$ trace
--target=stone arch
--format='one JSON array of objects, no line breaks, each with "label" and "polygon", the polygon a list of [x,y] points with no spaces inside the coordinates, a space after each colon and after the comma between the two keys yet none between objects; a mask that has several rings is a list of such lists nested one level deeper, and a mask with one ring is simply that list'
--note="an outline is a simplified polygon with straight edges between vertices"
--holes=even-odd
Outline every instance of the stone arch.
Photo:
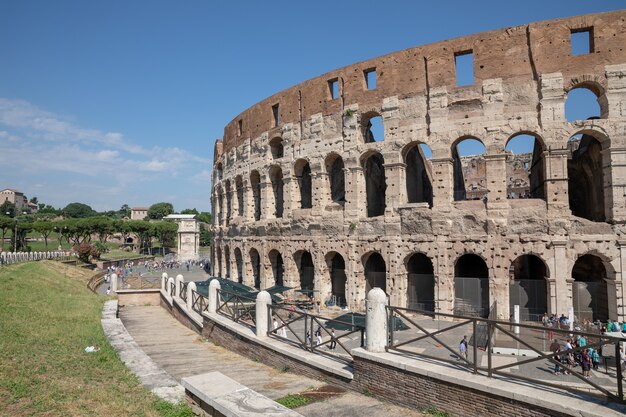
[{"label": "stone arch", "polygon": [[384,125],[382,115],[376,111],[370,111],[361,115],[361,132],[364,143],[368,143],[379,142],[384,141],[385,133]]},{"label": "stone arch", "polygon": [[305,209],[312,208],[312,185],[311,168],[308,160],[304,159],[298,159],[294,165],[294,172],[298,185],[300,197],[300,208]]},{"label": "stone arch", "polygon": [[507,198],[511,199],[522,198],[531,198],[546,199],[545,185],[546,173],[546,166],[544,152],[546,148],[543,138],[531,131],[520,131],[511,135],[507,140],[505,147],[505,151],[507,155],[506,167],[507,185]]},{"label": "stone arch", "polygon": [[485,318],[489,316],[489,270],[486,262],[481,255],[473,253],[465,253],[456,259],[454,270],[455,297],[454,310],[455,314],[459,315],[484,317]]},{"label": "stone arch", "polygon": [[407,144],[402,151],[403,160],[406,166],[406,181],[407,203],[428,203],[431,208],[433,203],[432,174],[432,169],[423,148],[425,147],[429,149],[428,145],[418,141]]},{"label": "stone arch", "polygon": [[382,154],[373,151],[365,154],[361,157],[361,162],[365,179],[367,213],[367,217],[374,217],[384,215],[386,207],[386,191],[387,187],[384,164],[385,163]]},{"label": "stone arch", "polygon": [[275,216],[278,218],[283,218],[284,194],[284,186],[283,175],[281,167],[277,165],[272,165],[269,170],[269,178],[272,185],[272,189],[274,197]]},{"label": "stone arch", "polygon": [[609,319],[609,298],[607,282],[609,278],[607,268],[610,264],[596,253],[589,252],[578,257],[573,266],[572,271],[572,303],[575,317],[578,321],[589,320],[594,321],[599,320],[605,322]]},{"label": "stone arch", "polygon": [[547,279],[549,278],[549,269],[543,259],[537,255],[532,253],[519,255],[511,264],[509,268],[509,310],[512,314],[515,305],[519,305],[520,309],[520,320],[525,321],[540,321],[544,313],[546,313],[550,310],[548,302],[549,299]]},{"label": "stone arch", "polygon": [[586,129],[578,132],[571,136],[567,143],[568,157],[567,163],[569,207],[573,215],[597,222],[605,222],[609,216],[610,207],[606,203],[605,185],[611,176],[611,167],[609,161],[605,161],[608,157],[604,151],[610,147],[610,140],[597,131]]},{"label": "stone arch", "polygon": [[344,257],[339,253],[335,251],[332,251],[326,254],[325,258],[330,277],[331,287],[331,294],[332,300],[337,306],[342,307],[347,306],[346,295],[346,288],[347,280],[345,262]]},{"label": "stone arch", "polygon": [[273,159],[279,159],[283,157],[284,155],[284,150],[283,141],[281,137],[278,136],[273,138],[269,141],[269,145],[271,153]]},{"label": "stone arch", "polygon": [[237,246],[234,251],[235,256],[236,268],[237,277],[236,281],[239,283],[243,283],[244,267],[243,262],[243,258],[241,249]]},{"label": "stone arch", "polygon": [[300,281],[300,289],[304,290],[315,291],[315,283],[314,276],[315,274],[313,260],[312,256],[310,252],[306,250],[300,250],[294,253],[294,260],[296,264],[298,270]]},{"label": "stone arch", "polygon": [[237,175],[235,179],[235,183],[237,203],[238,216],[243,216],[244,214],[244,190],[243,179],[241,175]]},{"label": "stone arch", "polygon": [[564,110],[567,121],[572,122],[576,120],[586,120],[590,118],[606,118],[608,115],[608,105],[605,94],[605,88],[596,76],[583,75],[569,80],[565,89],[566,94]]},{"label": "stone arch", "polygon": [[250,259],[253,277],[254,287],[259,290],[261,286],[261,275],[260,277],[261,263],[259,253],[256,248],[251,248],[249,252]]},{"label": "stone arch", "polygon": [[272,249],[268,254],[268,256],[272,270],[274,280],[274,284],[278,286],[284,286],[284,264],[282,256],[278,250]]},{"label": "stone arch", "polygon": [[454,201],[471,200],[480,200],[487,194],[488,190],[487,185],[485,155],[486,155],[486,147],[483,141],[475,136],[464,135],[455,140],[451,148],[451,152],[453,160],[453,174],[454,196]]},{"label": "stone arch", "polygon": [[380,288],[387,293],[386,283],[387,271],[386,263],[382,255],[378,252],[374,251],[370,251],[364,255],[361,260],[364,267],[364,272],[366,283],[366,295],[372,289],[376,287]]},{"label": "stone arch", "polygon": [[223,166],[222,162],[218,162],[215,167],[215,170],[216,182],[221,181],[223,177]]},{"label": "stone arch", "polygon": [[433,312],[435,311],[435,287],[434,266],[432,261],[426,254],[419,252],[413,252],[411,255],[407,256],[404,263],[406,268],[408,284],[407,287],[407,307],[411,309],[423,310]]},{"label": "stone arch", "polygon": [[261,178],[259,172],[255,170],[253,170],[250,175],[250,184],[252,192],[252,196],[254,211],[254,218],[257,222],[261,217]]},{"label": "stone arch", "polygon": [[229,224],[230,219],[232,216],[232,202],[231,197],[232,199],[231,183],[230,179],[229,179],[225,181],[225,186],[226,206],[226,210],[225,221],[227,227]]},{"label": "stone arch", "polygon": [[333,152],[328,155],[325,160],[325,168],[328,177],[331,201],[341,203],[345,203],[345,171],[344,173],[345,166],[342,157],[338,154]]}]

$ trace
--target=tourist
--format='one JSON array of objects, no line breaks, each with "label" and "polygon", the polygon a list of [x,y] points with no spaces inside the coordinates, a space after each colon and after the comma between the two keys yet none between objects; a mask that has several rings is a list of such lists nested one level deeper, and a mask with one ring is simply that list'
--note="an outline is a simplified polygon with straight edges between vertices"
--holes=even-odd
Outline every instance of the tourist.
[{"label": "tourist", "polygon": [[583,372],[583,377],[587,379],[590,379],[589,372],[591,368],[591,359],[589,355],[589,350],[585,349],[582,354],[581,361],[582,368]]},{"label": "tourist", "polygon": [[468,355],[468,345],[467,336],[464,335],[464,336],[459,345],[460,358],[465,358],[467,361]]},{"label": "tourist", "polygon": [[593,370],[598,371],[599,367],[600,357],[600,355],[597,349],[590,349],[591,353],[592,366]]},{"label": "tourist", "polygon": [[286,339],[287,337],[286,327],[284,324],[280,329],[280,335],[281,337]]},{"label": "tourist", "polygon": [[331,339],[329,348],[330,350],[334,350],[336,347],[337,341],[336,343],[336,338],[335,329],[331,329],[331,336],[330,334]]},{"label": "tourist", "polygon": [[277,332],[278,326],[278,322],[276,318],[274,318],[273,321],[273,333],[276,334]]},{"label": "tourist", "polygon": [[323,340],[322,341],[322,336],[321,331],[316,334],[316,344],[317,346],[321,345]]},{"label": "tourist", "polygon": [[110,286],[109,286],[106,291],[106,295],[110,295],[111,291],[111,290]]}]

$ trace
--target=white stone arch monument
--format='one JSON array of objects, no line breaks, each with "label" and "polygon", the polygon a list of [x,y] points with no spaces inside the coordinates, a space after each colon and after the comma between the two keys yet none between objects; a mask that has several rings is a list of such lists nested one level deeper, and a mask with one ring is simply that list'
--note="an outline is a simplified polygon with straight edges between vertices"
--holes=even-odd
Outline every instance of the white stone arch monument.
[{"label": "white stone arch monument", "polygon": [[194,214],[173,214],[165,217],[163,219],[176,221],[178,225],[178,254],[177,256],[179,261],[194,260],[199,259],[199,244],[200,238],[199,223]]}]

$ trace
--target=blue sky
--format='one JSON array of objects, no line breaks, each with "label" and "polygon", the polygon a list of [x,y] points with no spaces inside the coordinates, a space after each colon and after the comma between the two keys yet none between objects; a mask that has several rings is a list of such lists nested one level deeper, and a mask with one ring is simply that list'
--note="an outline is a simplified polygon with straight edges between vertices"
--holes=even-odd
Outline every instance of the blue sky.
[{"label": "blue sky", "polygon": [[219,2],[199,1],[20,1],[0,0],[0,183],[0,188],[11,187],[58,207],[78,200],[99,210],[116,209],[125,203],[138,207],[161,201],[171,201],[177,210],[187,208],[210,209],[210,181],[213,141],[222,136],[224,125],[249,106],[278,91],[330,70],[394,51],[464,35],[542,20],[624,8],[624,1],[536,1],[514,2],[490,1],[445,1],[431,2],[405,1],[264,1]]}]

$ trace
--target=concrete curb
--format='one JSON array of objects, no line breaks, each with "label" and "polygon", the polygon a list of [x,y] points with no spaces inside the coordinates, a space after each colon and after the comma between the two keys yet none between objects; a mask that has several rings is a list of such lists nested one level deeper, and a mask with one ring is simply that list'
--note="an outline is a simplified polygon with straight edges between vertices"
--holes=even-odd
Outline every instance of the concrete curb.
[{"label": "concrete curb", "polygon": [[109,342],[117,351],[121,359],[130,371],[138,377],[143,385],[156,395],[161,398],[171,403],[177,403],[184,400],[184,389],[179,383],[160,367],[140,348],[127,331],[124,325],[117,316],[117,312],[118,304],[117,300],[110,300],[104,303],[101,324],[104,332]]}]

